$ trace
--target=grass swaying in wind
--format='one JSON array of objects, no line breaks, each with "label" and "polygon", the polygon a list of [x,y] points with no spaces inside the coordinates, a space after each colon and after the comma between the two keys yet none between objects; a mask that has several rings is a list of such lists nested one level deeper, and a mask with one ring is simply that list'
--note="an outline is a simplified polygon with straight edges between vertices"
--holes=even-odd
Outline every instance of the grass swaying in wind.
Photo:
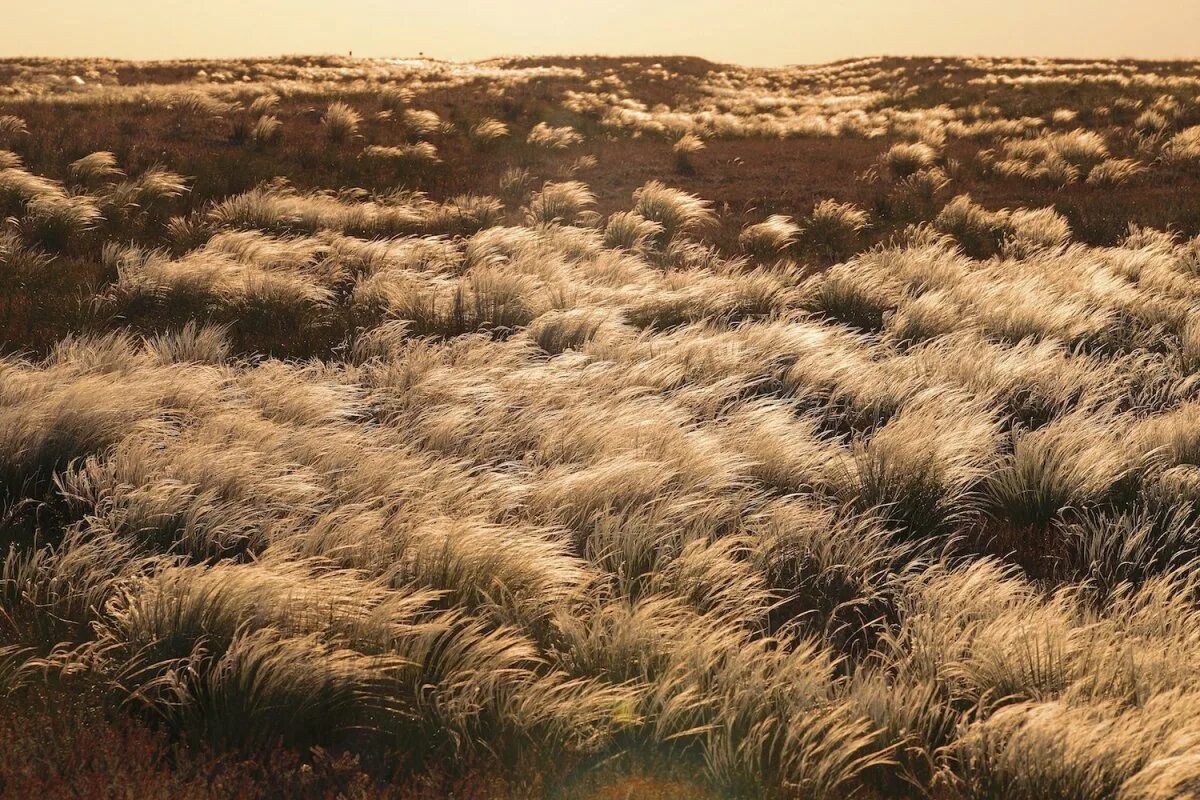
[{"label": "grass swaying in wind", "polygon": [[[1200,517],[1200,221],[1169,192],[1193,185],[1200,82],[1183,67],[1100,63],[878,60],[758,71],[681,61],[395,62],[328,59],[169,65],[59,70],[86,82],[54,84],[49,62],[0,69],[0,306],[0,727],[21,756],[0,767],[2,785],[46,798],[120,774],[149,795],[476,797],[1056,798],[1156,800],[1197,794]],[[60,707],[73,730],[38,723]]]}]

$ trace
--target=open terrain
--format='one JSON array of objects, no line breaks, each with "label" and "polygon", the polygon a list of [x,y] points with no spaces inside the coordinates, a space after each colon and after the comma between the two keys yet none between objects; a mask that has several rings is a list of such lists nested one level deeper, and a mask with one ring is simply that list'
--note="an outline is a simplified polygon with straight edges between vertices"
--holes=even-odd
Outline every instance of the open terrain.
[{"label": "open terrain", "polygon": [[171,62],[0,60],[0,739],[0,795],[15,797],[584,798],[878,798],[1150,800],[1200,796],[1200,63],[878,58],[768,71],[682,58],[508,59],[475,63],[292,57],[262,61]]}]

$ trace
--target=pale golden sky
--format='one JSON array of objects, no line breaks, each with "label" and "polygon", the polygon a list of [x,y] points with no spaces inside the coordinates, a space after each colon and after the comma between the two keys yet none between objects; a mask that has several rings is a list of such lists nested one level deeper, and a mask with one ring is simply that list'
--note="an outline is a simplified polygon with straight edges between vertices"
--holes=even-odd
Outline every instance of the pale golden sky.
[{"label": "pale golden sky", "polygon": [[227,57],[303,53],[347,53],[364,56],[425,55],[460,60],[519,54],[686,54],[751,65],[821,62],[845,57],[886,54],[1181,58],[1200,58],[1200,0],[904,0],[782,0],[752,3],[735,0],[456,0],[43,0],[0,0],[4,31],[0,38],[0,56],[109,56],[133,58]]}]

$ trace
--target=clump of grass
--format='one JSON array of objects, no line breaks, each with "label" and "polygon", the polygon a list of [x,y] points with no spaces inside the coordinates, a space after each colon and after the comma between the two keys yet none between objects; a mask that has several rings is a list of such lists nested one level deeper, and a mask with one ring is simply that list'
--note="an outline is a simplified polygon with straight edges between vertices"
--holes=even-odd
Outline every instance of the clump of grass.
[{"label": "clump of grass", "polygon": [[380,90],[378,97],[380,106],[387,111],[398,112],[414,100],[415,94],[412,90],[406,87],[391,85]]},{"label": "clump of grass", "polygon": [[529,131],[526,141],[531,145],[548,150],[565,150],[583,142],[583,135],[570,126],[555,127],[541,121]]},{"label": "clump of grass", "polygon": [[1065,527],[1063,534],[1063,571],[1074,579],[1089,581],[1101,599],[1107,599],[1123,587],[1142,586],[1152,577],[1168,573],[1195,558],[1200,544],[1195,540],[1189,513],[1182,507],[1164,503],[1154,512],[1138,511],[1113,515],[1091,512]]},{"label": "clump of grass", "polygon": [[983,507],[978,487],[997,462],[1000,430],[996,419],[987,410],[967,397],[935,392],[920,395],[908,401],[900,413],[864,443],[858,443],[854,450],[852,498],[864,511],[873,510],[907,536],[920,540],[952,532]]},{"label": "clump of grass", "polygon": [[764,221],[747,226],[739,236],[739,245],[744,252],[758,259],[778,258],[796,242],[801,230],[790,218],[784,215],[771,215]]},{"label": "clump of grass", "polygon": [[1141,456],[1133,449],[1126,447],[1117,434],[1117,419],[1093,415],[1083,410],[1064,416],[1035,431],[1021,432],[1015,436],[1012,457],[989,478],[987,493],[994,513],[1001,519],[1019,528],[1042,528],[1053,522],[1060,514],[1121,502],[1124,482],[1139,466]]},{"label": "clump of grass", "polygon": [[676,170],[684,174],[695,174],[695,165],[693,159],[694,155],[704,150],[706,146],[703,140],[693,133],[689,132],[680,137],[672,146]]},{"label": "clump of grass", "polygon": [[714,223],[716,218],[708,202],[681,190],[670,188],[658,181],[650,181],[634,192],[634,212],[642,218],[662,226],[664,236],[671,239]]},{"label": "clump of grass", "polygon": [[0,115],[0,144],[8,145],[12,143],[20,137],[27,135],[28,131],[25,121],[20,117],[13,115]]},{"label": "clump of grass", "polygon": [[1078,113],[1072,109],[1066,108],[1056,108],[1051,115],[1051,122],[1057,126],[1064,126],[1074,123],[1078,117]]},{"label": "clump of grass", "polygon": [[231,344],[228,337],[228,330],[225,326],[211,325],[200,325],[194,320],[189,320],[182,328],[177,331],[155,335],[146,340],[145,347],[162,364],[190,363],[219,365],[225,363],[231,352]]},{"label": "clump of grass", "polygon": [[475,146],[481,149],[493,148],[500,140],[510,136],[509,127],[501,121],[493,118],[484,118],[475,123],[470,129],[468,134],[471,141]]},{"label": "clump of grass", "polygon": [[498,189],[501,196],[511,203],[526,196],[529,185],[533,179],[529,170],[521,167],[509,167],[499,176]]},{"label": "clump of grass", "polygon": [[1134,121],[1133,126],[1134,130],[1143,134],[1160,134],[1170,127],[1170,121],[1165,115],[1154,109],[1148,109],[1139,114]]},{"label": "clump of grass", "polygon": [[893,215],[901,219],[927,219],[931,217],[944,199],[945,191],[952,181],[941,167],[932,167],[918,170],[898,181],[891,187],[887,196]]},{"label": "clump of grass", "polygon": [[276,114],[280,108],[281,98],[276,94],[269,92],[257,96],[252,100],[247,109],[250,116],[261,117]]},{"label": "clump of grass", "polygon": [[78,529],[67,531],[57,545],[25,548],[10,547],[0,566],[0,596],[4,596],[6,611],[1,639],[17,643],[31,655],[49,656],[58,643],[87,639],[86,628],[100,619],[98,612],[114,595],[122,581],[153,564],[151,559],[137,557],[130,543],[98,530],[89,535]]},{"label": "clump of grass", "polygon": [[1163,146],[1160,152],[1159,157],[1163,163],[1171,166],[1182,167],[1191,167],[1200,162],[1200,125],[1184,129],[1173,135]]},{"label": "clump of grass", "polygon": [[990,211],[974,203],[968,195],[958,195],[940,211],[933,223],[935,229],[953,236],[965,253],[976,258],[986,258],[1002,251],[1017,256],[1047,249],[1061,248],[1070,240],[1071,232],[1068,221],[1051,208],[1031,210],[1026,209]]},{"label": "clump of grass", "polygon": [[282,137],[283,124],[279,118],[270,114],[263,114],[256,119],[249,129],[247,136],[248,140],[258,146],[263,147],[278,144]]},{"label": "clump of grass", "polygon": [[1109,152],[1103,137],[1095,132],[1078,129],[1069,132],[1045,134],[1037,138],[1011,141],[1004,144],[1004,158],[995,164],[996,171],[1003,175],[1060,186],[1086,179],[1092,168],[1109,158]]},{"label": "clump of grass", "polygon": [[408,109],[403,112],[402,118],[404,126],[412,136],[427,136],[437,132],[443,127],[443,121],[437,113],[431,110],[417,109]]},{"label": "clump of grass", "polygon": [[181,255],[190,250],[197,249],[205,244],[213,236],[213,231],[201,215],[193,214],[184,216],[173,216],[167,222],[164,229],[165,238],[173,255]]},{"label": "clump of grass", "polygon": [[[163,696],[158,704],[171,726],[218,747],[251,749],[266,747],[281,739],[290,746],[308,746],[337,739],[354,730],[369,730],[389,715],[387,684],[400,666],[400,659],[367,655],[324,642],[317,635],[289,636],[269,628],[237,635],[222,652],[209,654],[202,645],[155,689]],[[287,725],[280,727],[280,714],[286,715]]]},{"label": "clump of grass", "polygon": [[530,224],[545,224],[556,223],[568,225],[574,224],[585,209],[595,203],[595,196],[585,184],[577,181],[555,183],[550,181],[544,185],[541,191],[534,194],[526,210],[526,218]]},{"label": "clump of grass", "polygon": [[391,167],[397,170],[427,169],[441,163],[436,146],[428,142],[418,142],[395,146],[371,145],[365,148],[360,155],[361,158]]},{"label": "clump of grass", "polygon": [[1193,313],[1189,317],[1182,330],[1181,336],[1180,349],[1181,366],[1186,373],[1193,374],[1200,372],[1200,314]]},{"label": "clump of grass", "polygon": [[161,167],[151,167],[143,172],[135,181],[138,204],[149,213],[159,211],[188,191],[187,182],[182,175]]},{"label": "clump of grass", "polygon": [[171,99],[171,105],[178,116],[184,118],[192,116],[199,117],[218,118],[228,113],[233,109],[232,105],[203,90],[181,92]]},{"label": "clump of grass", "polygon": [[617,212],[609,217],[604,232],[604,244],[606,248],[637,251],[662,233],[664,228],[660,223],[648,220],[635,212]]},{"label": "clump of grass", "polygon": [[865,211],[852,204],[823,200],[816,205],[804,221],[801,241],[804,246],[818,253],[827,261],[835,261],[848,257],[856,250],[862,232],[869,226],[869,216]]},{"label": "clump of grass", "polygon": [[359,286],[355,302],[365,311],[381,312],[391,318],[407,321],[416,335],[454,337],[469,333],[484,332],[497,336],[506,336],[535,319],[540,311],[535,300],[537,283],[532,277],[494,267],[478,266],[452,285],[424,286],[414,280],[399,285],[385,273],[378,276],[376,281]]},{"label": "clump of grass", "polygon": [[1059,701],[1021,704],[1006,708],[975,726],[955,747],[955,754],[962,764],[961,790],[967,798],[1010,798],[1032,800],[1048,793],[1065,798],[1112,796],[1168,797],[1187,782],[1186,747],[1164,735],[1160,720],[1180,712],[1169,709],[1165,699],[1144,708],[1123,708],[1113,703],[1080,705]]},{"label": "clump of grass", "polygon": [[113,153],[105,151],[100,151],[85,156],[71,163],[69,170],[72,178],[87,187],[94,188],[107,183],[112,183],[124,176]]},{"label": "clump of grass", "polygon": [[45,196],[36,198],[29,202],[24,215],[18,222],[18,229],[27,243],[52,251],[61,252],[77,245],[85,235],[96,228],[102,218],[100,210],[93,199],[84,195],[74,196]]},{"label": "clump of grass", "polygon": [[16,230],[0,231],[0,265],[3,269],[3,284],[5,296],[1,321],[7,325],[19,309],[19,298],[39,290],[46,278],[54,274],[49,268],[53,258],[50,254],[25,242]]},{"label": "clump of grass", "polygon": [[31,173],[24,169],[14,166],[0,171],[0,208],[6,216],[20,213],[28,203],[37,198],[60,198],[66,195],[61,185]]},{"label": "clump of grass", "polygon": [[1038,252],[1053,251],[1063,248],[1071,239],[1071,228],[1066,218],[1050,207],[1039,209],[1015,209],[1008,213],[1005,224],[1006,236],[1003,251],[1005,255],[1019,258],[1028,257]]},{"label": "clump of grass", "polygon": [[1004,235],[1004,219],[1002,215],[988,210],[974,203],[968,195],[959,195],[949,202],[938,215],[933,224],[936,229],[952,236],[967,254],[977,257],[986,257],[997,252],[1003,243]]},{"label": "clump of grass", "polygon": [[580,308],[563,311],[549,312],[538,317],[527,328],[528,334],[542,350],[551,355],[558,355],[570,350],[579,350],[599,333],[603,327],[614,325],[613,315],[605,310],[593,308]]},{"label": "clump of grass", "polygon": [[937,152],[929,145],[923,142],[897,143],[887,150],[882,159],[882,163],[894,178],[899,179],[907,178],[920,171],[930,168],[935,164],[937,157]]},{"label": "clump of grass", "polygon": [[960,324],[961,310],[953,298],[946,292],[934,290],[926,292],[894,309],[886,320],[880,317],[889,339],[901,345],[907,345],[929,341],[953,332]]},{"label": "clump of grass", "polygon": [[118,229],[152,228],[163,225],[181,198],[189,190],[184,176],[159,166],[152,166],[136,178],[124,180],[104,190],[100,198],[101,207],[109,224]]},{"label": "clump of grass", "polygon": [[329,106],[322,118],[322,123],[327,137],[331,142],[340,144],[357,135],[359,126],[362,120],[361,114],[351,106],[341,101],[336,101]]},{"label": "clump of grass", "polygon": [[1123,158],[1121,159],[1106,159],[1092,168],[1087,177],[1086,182],[1090,185],[1106,187],[1116,187],[1124,184],[1146,172],[1146,167],[1140,162],[1134,159]]},{"label": "clump of grass", "polygon": [[465,194],[452,197],[444,203],[431,208],[424,218],[423,225],[425,231],[432,235],[455,236],[464,236],[498,225],[502,220],[503,204],[494,197],[483,195]]},{"label": "clump of grass", "polygon": [[573,159],[568,163],[559,168],[559,174],[562,179],[568,179],[574,177],[579,173],[595,169],[599,163],[596,157],[590,154],[583,154]]}]

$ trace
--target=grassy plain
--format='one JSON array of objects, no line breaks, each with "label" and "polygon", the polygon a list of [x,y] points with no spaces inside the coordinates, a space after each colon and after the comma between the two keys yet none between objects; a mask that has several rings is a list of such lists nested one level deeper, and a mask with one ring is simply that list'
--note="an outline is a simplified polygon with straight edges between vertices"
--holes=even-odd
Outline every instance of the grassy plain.
[{"label": "grassy plain", "polygon": [[692,59],[511,59],[477,63],[296,57],[241,62],[0,61],[0,734],[0,792],[13,797],[685,798],[1171,798],[1200,796],[1200,202],[1200,64],[971,59],[878,59],[758,71]]}]

